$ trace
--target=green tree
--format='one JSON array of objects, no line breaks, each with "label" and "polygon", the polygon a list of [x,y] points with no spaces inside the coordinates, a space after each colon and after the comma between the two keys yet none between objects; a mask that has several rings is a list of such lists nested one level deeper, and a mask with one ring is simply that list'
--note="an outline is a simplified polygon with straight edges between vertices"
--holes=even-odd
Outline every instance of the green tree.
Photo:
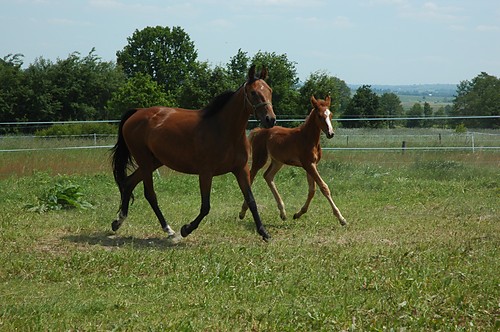
[{"label": "green tree", "polygon": [[431,127],[433,126],[433,122],[432,118],[433,114],[433,110],[429,103],[427,102],[425,102],[423,108],[423,115],[425,119],[423,120],[422,125],[424,127]]},{"label": "green tree", "polygon": [[24,71],[24,82],[26,93],[18,104],[17,118],[21,120],[44,121],[87,120],[105,118],[104,108],[111,95],[126,78],[113,62],[103,62],[92,50],[87,56],[81,57],[79,53],[73,53],[66,59],[59,59],[54,63],[40,57]]},{"label": "green tree", "polygon": [[141,30],[136,30],[131,37],[127,38],[128,43],[122,50],[117,52],[117,63],[121,66],[128,77],[131,77],[138,73],[148,74],[155,81],[159,84],[164,87],[166,92],[175,94],[181,86],[193,73],[196,69],[197,52],[194,45],[189,36],[181,27],[175,27],[171,28],[167,27],[155,26],[157,27],[147,27]]},{"label": "green tree", "polygon": [[419,118],[417,119],[408,119],[406,125],[409,129],[410,128],[422,127],[423,123],[423,119],[419,119],[424,117],[422,116],[424,115],[422,105],[419,103],[415,103],[410,109],[407,113],[407,116],[413,118]]},{"label": "green tree", "polygon": [[[345,111],[340,118],[346,120],[351,119],[374,118],[378,117],[380,111],[379,102],[379,98],[371,89],[371,85],[364,85],[359,87],[347,106]],[[371,121],[360,120],[356,121],[343,121],[341,122],[344,127],[356,128],[359,127],[381,127],[385,124],[381,121]]]},{"label": "green tree", "polygon": [[[454,100],[453,105],[452,115],[457,116],[496,116],[500,115],[500,79],[483,72],[470,81],[462,81],[457,88],[457,95]],[[500,128],[500,118],[494,119],[474,119],[458,120],[453,124],[457,125],[461,121],[466,127],[473,128],[477,127],[490,128]]]},{"label": "green tree", "polygon": [[108,102],[106,108],[109,118],[119,119],[123,112],[127,111],[127,109],[156,106],[176,106],[174,99],[165,92],[163,87],[161,86],[148,75],[143,73],[137,73],[136,75],[128,79],[126,83],[121,86],[112,96],[112,97]]},{"label": "green tree", "polygon": [[[400,98],[394,93],[385,92],[381,95],[379,100],[380,112],[381,115],[389,118],[400,117],[403,115],[404,111]],[[401,121],[390,120],[387,124],[388,124],[389,128],[393,128],[397,125],[401,123]]]},{"label": "green tree", "polygon": [[323,99],[326,95],[330,95],[332,100],[332,110],[338,115],[343,113],[349,102],[351,93],[349,88],[344,81],[334,76],[329,76],[325,71],[316,71],[309,76],[299,90],[300,96],[299,107],[307,113],[311,109],[310,99],[313,94],[317,98]]},{"label": "green tree", "polygon": [[269,77],[266,81],[273,90],[273,108],[275,113],[279,116],[296,114],[300,112],[299,114],[303,114],[298,105],[299,95],[297,87],[299,81],[294,63],[288,59],[286,54],[279,55],[273,52],[272,53],[259,51],[252,59],[251,63],[255,64],[258,68],[267,67],[269,71]]},{"label": "green tree", "polygon": [[249,66],[250,68],[250,59],[247,53],[239,49],[236,55],[230,58],[230,60],[226,67],[227,73],[228,74],[232,89],[235,90],[244,82],[245,82],[247,77],[248,71]]},{"label": "green tree", "polygon": [[25,94],[25,90],[23,81],[24,79],[24,73],[21,68],[23,62],[21,54],[10,54],[1,59],[0,60],[0,122],[9,122],[17,120],[17,116],[16,112],[21,96]]}]

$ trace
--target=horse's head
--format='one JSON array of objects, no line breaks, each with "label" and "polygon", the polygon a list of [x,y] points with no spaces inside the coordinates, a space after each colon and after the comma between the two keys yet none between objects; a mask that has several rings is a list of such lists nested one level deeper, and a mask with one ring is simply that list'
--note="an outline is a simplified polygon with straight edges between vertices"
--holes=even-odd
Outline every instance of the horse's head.
[{"label": "horse's head", "polygon": [[243,88],[245,96],[245,106],[250,108],[254,115],[266,129],[273,127],[276,121],[276,116],[274,113],[272,105],[272,90],[264,80],[267,78],[268,72],[266,68],[262,69],[258,77],[255,74],[255,64],[250,69],[248,75],[248,79]]},{"label": "horse's head", "polygon": [[334,136],[334,132],[331,120],[332,116],[332,112],[330,111],[331,99],[329,95],[323,100],[317,100],[313,95],[311,98],[311,103],[313,107],[313,113],[315,114],[315,118],[318,125],[328,138],[330,139]]}]

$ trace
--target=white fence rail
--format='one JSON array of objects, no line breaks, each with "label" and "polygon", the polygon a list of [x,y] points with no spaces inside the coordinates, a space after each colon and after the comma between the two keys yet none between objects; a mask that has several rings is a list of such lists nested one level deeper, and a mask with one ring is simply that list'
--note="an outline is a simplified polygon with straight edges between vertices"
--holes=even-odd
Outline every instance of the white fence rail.
[{"label": "white fence rail", "polygon": [[[427,129],[362,129],[351,129],[341,128],[337,130],[334,140],[322,140],[323,151],[458,151],[467,151],[471,152],[484,151],[500,151],[500,130],[470,131],[466,133],[456,133],[452,130],[431,128]],[[89,134],[91,135],[43,136],[23,135],[10,135],[0,136],[0,153],[17,152],[27,152],[57,150],[110,149],[116,141],[116,135]],[[0,123],[0,128],[4,126],[43,126],[59,124],[104,123],[117,123],[118,120],[105,120],[101,121],[75,121],[53,122],[23,122],[19,123],[7,122]],[[442,117],[420,118],[377,118],[349,119],[349,121],[366,121],[422,119],[431,120],[473,119],[483,119],[500,118],[500,116],[474,117]],[[303,119],[278,119],[277,122],[303,122]]]}]

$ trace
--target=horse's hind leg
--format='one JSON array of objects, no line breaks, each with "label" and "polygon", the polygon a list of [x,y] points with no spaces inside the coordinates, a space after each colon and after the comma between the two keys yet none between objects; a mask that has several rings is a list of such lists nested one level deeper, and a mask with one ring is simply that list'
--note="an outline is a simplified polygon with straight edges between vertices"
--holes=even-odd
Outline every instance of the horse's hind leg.
[{"label": "horse's hind leg", "polygon": [[276,201],[278,208],[280,212],[280,217],[282,220],[286,220],[286,213],[284,203],[278,192],[277,188],[274,182],[274,178],[278,171],[282,168],[283,164],[275,160],[272,160],[268,168],[264,173],[264,177]]},{"label": "horse's hind leg", "polygon": [[200,223],[203,219],[209,213],[210,209],[210,194],[212,183],[212,176],[206,176],[199,175],[199,181],[201,197],[201,206],[199,215],[189,224],[183,225],[181,228],[181,233],[182,237],[186,237],[199,226]]},{"label": "horse's hind leg", "polygon": [[153,183],[153,178],[152,176],[154,169],[150,171],[143,171],[142,173],[143,175],[144,193],[146,199],[149,203],[160,223],[163,230],[170,236],[176,235],[175,233],[168,224],[165,219],[158,205],[156,193],[155,194]]},{"label": "horse's hind leg", "polygon": [[117,219],[112,222],[112,230],[117,231],[120,227],[125,219],[127,218],[130,200],[133,196],[132,195],[133,191],[139,182],[143,180],[140,172],[136,170],[130,175],[121,183],[120,182],[119,186],[121,197],[121,201],[120,208],[118,214]]},{"label": "horse's hind leg", "polygon": [[293,218],[296,219],[300,218],[301,216],[307,212],[310,204],[315,194],[316,186],[314,179],[308,174],[307,173],[308,189],[308,195],[305,203],[301,209],[296,213],[294,214]]}]

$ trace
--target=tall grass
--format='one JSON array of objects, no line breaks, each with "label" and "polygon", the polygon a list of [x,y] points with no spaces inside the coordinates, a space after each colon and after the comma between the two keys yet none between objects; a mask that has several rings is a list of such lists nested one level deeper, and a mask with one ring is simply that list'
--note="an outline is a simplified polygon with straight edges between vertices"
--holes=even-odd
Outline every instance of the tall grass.
[{"label": "tall grass", "polygon": [[[2,170],[11,169],[0,180],[0,308],[0,330],[119,330],[243,331],[366,330],[496,330],[500,329],[499,284],[500,214],[497,207],[500,195],[498,154],[378,154],[326,153],[319,171],[332,190],[334,199],[348,221],[348,227],[341,227],[321,194],[317,193],[309,212],[298,220],[281,221],[273,198],[261,176],[256,179],[254,191],[262,218],[273,238],[269,244],[261,241],[249,216],[241,222],[237,217],[242,201],[236,182],[231,175],[215,178],[212,193],[212,210],[198,230],[178,243],[166,239],[139,186],[128,219],[115,235],[109,229],[117,210],[119,195],[108,168],[107,154],[99,149],[90,152],[70,151],[64,156],[58,151],[35,154],[24,172],[19,171],[1,156]],[[200,201],[197,178],[164,170],[155,175],[155,184],[161,208],[175,230],[198,214]],[[96,209],[32,213],[23,208],[42,194],[58,172],[80,186],[83,195]],[[285,167],[275,178],[290,215],[301,207],[306,197],[307,184],[303,170]]]}]

